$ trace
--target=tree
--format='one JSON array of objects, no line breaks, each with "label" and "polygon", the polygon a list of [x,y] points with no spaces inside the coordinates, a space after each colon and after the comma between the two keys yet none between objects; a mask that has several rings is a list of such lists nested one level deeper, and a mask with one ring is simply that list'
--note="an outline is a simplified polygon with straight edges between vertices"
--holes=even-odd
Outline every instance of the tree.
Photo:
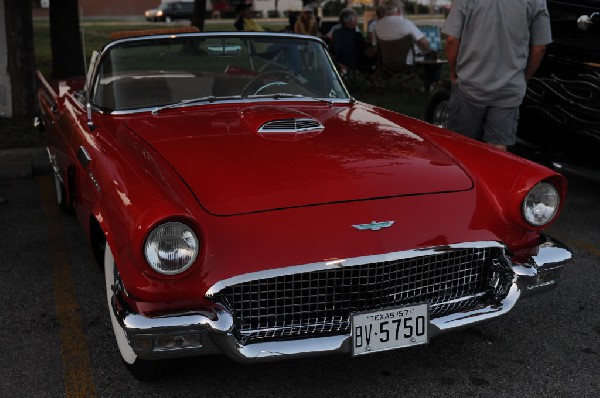
[{"label": "tree", "polygon": [[52,77],[56,79],[62,79],[77,76],[85,75],[85,63],[80,32],[78,8],[78,0],[51,0],[49,12],[50,20],[50,28],[52,59]]},{"label": "tree", "polygon": [[6,0],[5,5],[5,18],[7,38],[8,72],[10,78],[12,90],[12,106],[13,116],[18,117],[34,115],[36,109],[35,92],[35,62],[33,40],[33,30],[31,1],[15,0]]},{"label": "tree", "polygon": [[206,0],[194,0],[194,8],[191,25],[198,27],[199,31],[204,31],[204,27],[206,8]]}]

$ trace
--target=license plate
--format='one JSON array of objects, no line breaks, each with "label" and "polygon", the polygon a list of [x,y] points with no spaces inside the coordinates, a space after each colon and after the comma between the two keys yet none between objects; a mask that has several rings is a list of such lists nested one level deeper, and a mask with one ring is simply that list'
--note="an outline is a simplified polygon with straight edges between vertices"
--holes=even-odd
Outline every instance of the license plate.
[{"label": "license plate", "polygon": [[352,319],[352,355],[360,355],[428,343],[428,304],[423,304],[394,308],[370,312],[353,314]]}]

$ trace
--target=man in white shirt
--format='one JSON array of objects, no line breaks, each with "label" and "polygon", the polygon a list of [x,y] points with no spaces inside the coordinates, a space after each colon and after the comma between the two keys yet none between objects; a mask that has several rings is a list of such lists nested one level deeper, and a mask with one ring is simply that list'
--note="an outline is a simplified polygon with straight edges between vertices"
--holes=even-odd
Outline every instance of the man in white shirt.
[{"label": "man in white shirt", "polygon": [[374,44],[375,40],[374,36],[374,29],[378,20],[379,20],[386,16],[386,8],[382,5],[378,6],[377,6],[375,10],[376,18],[369,21],[367,29],[367,41],[372,44]]},{"label": "man in white shirt", "polygon": [[[425,54],[431,51],[430,44],[425,36],[414,23],[402,15],[403,7],[402,3],[397,0],[389,0],[384,3],[386,10],[386,16],[378,20],[373,32],[375,33],[373,43],[375,45],[377,39],[386,40],[396,40],[406,36],[411,35],[415,44],[415,53]],[[409,65],[413,64],[413,55],[410,51],[406,60]]]}]

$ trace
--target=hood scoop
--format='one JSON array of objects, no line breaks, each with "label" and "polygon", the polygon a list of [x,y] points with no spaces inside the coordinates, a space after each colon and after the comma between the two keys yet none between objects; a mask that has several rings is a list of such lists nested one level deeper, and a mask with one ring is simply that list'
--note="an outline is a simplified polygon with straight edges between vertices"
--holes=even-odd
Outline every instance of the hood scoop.
[{"label": "hood scoop", "polygon": [[324,130],[324,126],[317,120],[310,118],[289,118],[287,119],[271,120],[259,127],[258,132],[261,136],[268,139],[289,140],[297,140],[305,138],[309,138],[319,134]]},{"label": "hood scoop", "polygon": [[306,113],[281,107],[265,106],[258,106],[244,109],[240,115],[242,121],[250,131],[252,131],[262,138],[271,140],[288,141],[296,141],[313,137],[324,131],[325,127],[318,119]]}]

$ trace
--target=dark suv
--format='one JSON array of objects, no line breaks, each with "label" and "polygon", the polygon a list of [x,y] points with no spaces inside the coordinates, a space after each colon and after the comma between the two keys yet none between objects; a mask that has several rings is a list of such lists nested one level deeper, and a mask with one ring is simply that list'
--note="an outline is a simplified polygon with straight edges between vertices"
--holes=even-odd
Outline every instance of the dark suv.
[{"label": "dark suv", "polygon": [[170,2],[164,2],[160,4],[158,8],[145,11],[145,17],[148,21],[155,22],[160,21],[171,22],[178,19],[186,19],[191,20],[192,18],[194,3],[193,1],[174,1]]},{"label": "dark suv", "polygon": [[[550,15],[553,41],[547,48],[545,57],[536,75],[529,82],[526,96],[520,109],[520,118],[518,134],[521,145],[517,151],[525,146],[534,149],[539,160],[559,170],[580,174],[600,181],[600,0],[547,0]],[[447,115],[445,105],[449,96],[449,82],[446,82],[432,93],[425,112],[425,120],[431,123],[444,126]]]}]

